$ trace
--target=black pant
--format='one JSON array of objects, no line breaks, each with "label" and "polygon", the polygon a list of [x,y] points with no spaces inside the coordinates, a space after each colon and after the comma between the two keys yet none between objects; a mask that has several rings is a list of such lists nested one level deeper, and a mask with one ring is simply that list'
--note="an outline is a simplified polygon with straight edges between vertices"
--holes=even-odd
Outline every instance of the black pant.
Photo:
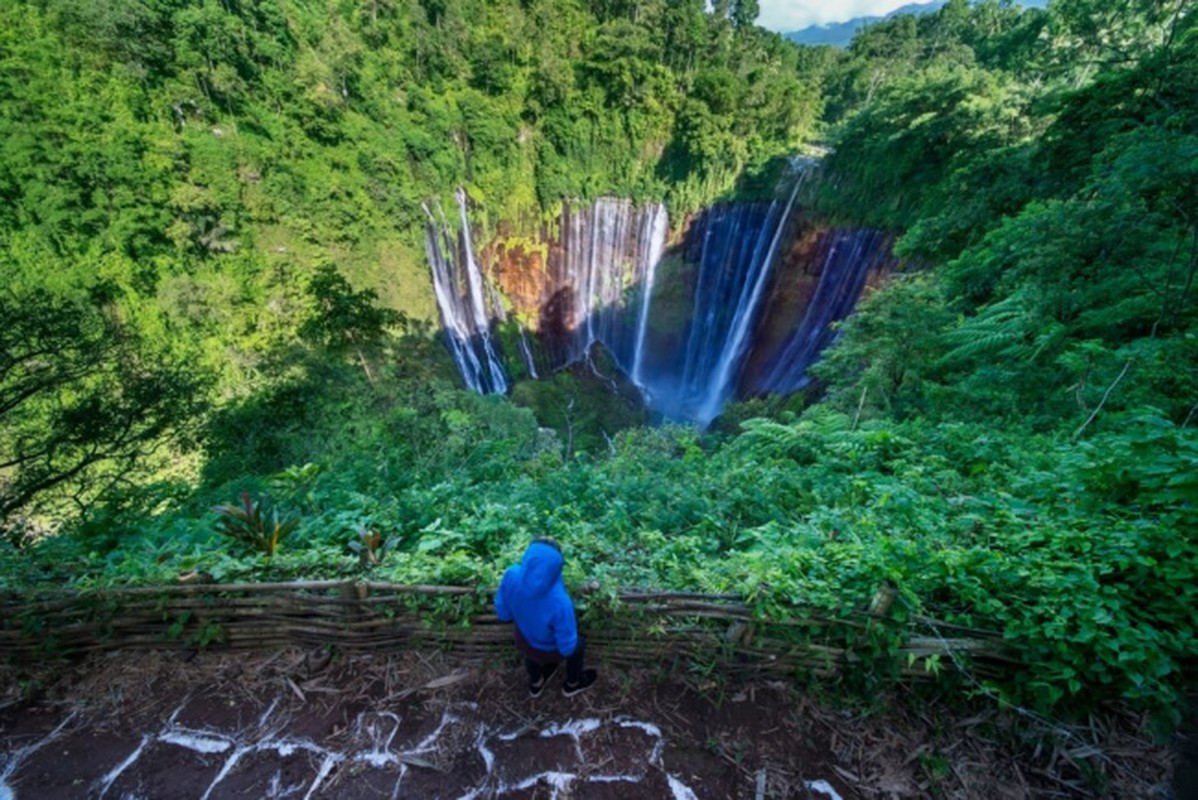
[{"label": "black pant", "polygon": [[[535,658],[526,652],[525,659],[525,665],[531,682],[536,683],[546,676],[551,669],[563,659],[558,653],[551,654],[540,651],[534,651]],[[585,638],[579,635],[577,647],[571,655],[565,658],[566,666],[566,683],[575,684],[581,682],[584,669]]]}]

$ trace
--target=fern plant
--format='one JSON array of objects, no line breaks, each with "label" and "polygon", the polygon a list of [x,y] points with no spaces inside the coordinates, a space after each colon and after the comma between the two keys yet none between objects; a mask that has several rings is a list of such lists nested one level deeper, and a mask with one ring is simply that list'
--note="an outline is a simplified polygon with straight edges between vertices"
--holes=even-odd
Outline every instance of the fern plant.
[{"label": "fern plant", "polygon": [[1023,292],[1017,292],[1008,297],[992,304],[973,317],[963,320],[957,328],[944,334],[944,342],[951,348],[940,360],[940,366],[953,365],[972,360],[999,357],[1028,356],[1024,351],[1033,337],[1034,322]]},{"label": "fern plant", "polygon": [[248,492],[241,492],[240,504],[221,504],[212,509],[219,517],[215,527],[218,532],[228,537],[270,557],[274,555],[281,540],[299,526],[299,519],[292,517],[280,518],[278,510],[261,500],[254,500]]}]

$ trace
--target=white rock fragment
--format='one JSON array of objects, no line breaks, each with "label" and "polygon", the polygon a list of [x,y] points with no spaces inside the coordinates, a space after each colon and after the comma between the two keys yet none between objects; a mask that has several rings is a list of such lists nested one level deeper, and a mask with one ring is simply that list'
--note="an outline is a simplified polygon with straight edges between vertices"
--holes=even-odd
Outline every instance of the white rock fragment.
[{"label": "white rock fragment", "polygon": [[208,754],[222,753],[232,748],[232,742],[224,738],[193,733],[185,730],[173,730],[164,733],[158,737],[159,741],[179,746],[199,753]]},{"label": "white rock fragment", "polygon": [[822,793],[828,796],[828,800],[842,800],[841,797],[829,783],[823,780],[817,780],[815,781],[805,781],[804,784],[809,791]]},{"label": "white rock fragment", "polygon": [[699,800],[694,792],[675,776],[667,774],[668,783],[674,800]]},{"label": "white rock fragment", "polygon": [[563,723],[553,724],[543,729],[539,734],[543,739],[559,735],[568,735],[576,738],[582,734],[592,732],[600,727],[601,723],[599,719],[590,718],[581,720],[569,720]]}]

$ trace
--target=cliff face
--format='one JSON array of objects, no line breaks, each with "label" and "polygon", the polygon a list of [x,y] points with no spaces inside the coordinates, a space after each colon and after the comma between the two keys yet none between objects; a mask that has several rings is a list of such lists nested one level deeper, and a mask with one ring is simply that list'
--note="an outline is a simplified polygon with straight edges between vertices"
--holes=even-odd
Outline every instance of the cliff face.
[{"label": "cliff face", "polygon": [[631,372],[637,356],[638,322],[644,318],[642,287],[649,286],[665,245],[669,218],[660,203],[637,207],[627,200],[603,198],[587,206],[565,206],[554,236],[542,229],[540,240],[522,240],[504,236],[487,245],[488,273],[518,318],[530,332],[535,332],[548,367],[555,368],[580,358],[593,341],[603,342],[625,370]]},{"label": "cliff face", "polygon": [[793,392],[806,386],[805,370],[818,359],[820,351],[835,338],[833,324],[850,314],[861,295],[900,265],[892,252],[893,236],[876,230],[835,228],[799,219],[786,249],[776,265],[770,293],[753,336],[753,349],[746,360],[738,391],[742,396]]},{"label": "cliff face", "polygon": [[480,254],[488,269],[489,276],[519,319],[523,320],[529,330],[535,331],[540,329],[540,311],[548,302],[550,291],[548,263],[550,249],[559,249],[558,244],[543,238],[539,240],[511,237],[501,235],[484,247]]},{"label": "cliff face", "polygon": [[[552,231],[542,227],[538,237],[520,238],[503,231],[479,250],[479,268],[502,299],[510,317],[528,333],[521,353],[504,353],[506,359],[523,358],[530,373],[546,373],[583,358],[591,345],[600,342],[643,393],[649,405],[667,416],[705,423],[718,414],[726,399],[770,392],[789,393],[806,385],[805,371],[834,336],[832,324],[849,313],[864,290],[895,267],[890,237],[877,231],[832,228],[810,220],[795,207],[797,188],[786,201],[719,204],[683,221],[671,239],[665,208],[658,204],[636,206],[625,200],[603,198],[587,206],[567,206]],[[441,308],[448,336],[464,327],[452,320],[454,309]],[[475,325],[467,334],[476,346],[487,343]]]}]

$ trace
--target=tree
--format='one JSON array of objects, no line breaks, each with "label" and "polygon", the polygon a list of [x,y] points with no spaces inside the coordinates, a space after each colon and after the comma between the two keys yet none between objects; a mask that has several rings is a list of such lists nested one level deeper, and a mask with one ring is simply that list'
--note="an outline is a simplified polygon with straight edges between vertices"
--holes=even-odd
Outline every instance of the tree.
[{"label": "tree", "polygon": [[408,327],[407,317],[400,312],[377,306],[378,295],[374,290],[354,291],[346,279],[331,265],[324,265],[308,283],[307,292],[313,303],[312,313],[300,328],[300,336],[332,350],[346,352],[352,350],[369,379],[374,380],[364,350],[379,345],[388,326]]},{"label": "tree", "polygon": [[864,409],[879,409],[899,416],[920,408],[924,402],[924,383],[941,348],[941,335],[952,319],[933,277],[925,272],[895,277],[886,289],[866,296],[853,315],[841,323],[842,336],[811,371],[819,380],[829,383],[829,400],[835,406],[859,419]]},{"label": "tree", "polygon": [[932,67],[886,86],[872,103],[848,122],[833,154],[828,160],[829,170],[840,178],[826,193],[838,195],[841,208],[857,220],[882,227],[908,227],[929,211],[928,205],[935,192],[958,169],[999,148],[1020,142],[1029,132],[1024,96],[1006,76],[971,67]]},{"label": "tree", "polygon": [[0,296],[0,317],[6,321],[0,329],[0,522],[59,489],[82,507],[106,488],[135,472],[143,458],[168,443],[180,441],[194,428],[203,410],[207,376],[183,360],[153,350],[98,301],[71,302],[38,290],[21,295],[8,292]]},{"label": "tree", "polygon": [[735,25],[738,30],[752,27],[760,13],[760,6],[758,0],[735,0],[731,12],[731,16]]},{"label": "tree", "polygon": [[1060,68],[1069,73],[1083,77],[1097,67],[1124,67],[1136,64],[1146,55],[1158,48],[1168,48],[1193,21],[1187,18],[1187,0],[1060,0],[1052,5],[1050,16],[1050,30],[1056,40],[1056,51]]}]

